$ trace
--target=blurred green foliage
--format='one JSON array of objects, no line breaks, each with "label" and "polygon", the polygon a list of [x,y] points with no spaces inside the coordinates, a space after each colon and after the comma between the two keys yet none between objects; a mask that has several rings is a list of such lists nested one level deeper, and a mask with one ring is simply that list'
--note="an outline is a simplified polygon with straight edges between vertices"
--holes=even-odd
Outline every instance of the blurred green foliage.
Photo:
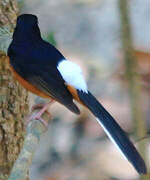
[{"label": "blurred green foliage", "polygon": [[23,9],[24,5],[24,0],[17,0],[19,9],[21,11]]},{"label": "blurred green foliage", "polygon": [[56,47],[57,45],[56,38],[55,40],[54,32],[50,32],[50,34],[49,32],[46,38],[46,40],[54,46]]}]

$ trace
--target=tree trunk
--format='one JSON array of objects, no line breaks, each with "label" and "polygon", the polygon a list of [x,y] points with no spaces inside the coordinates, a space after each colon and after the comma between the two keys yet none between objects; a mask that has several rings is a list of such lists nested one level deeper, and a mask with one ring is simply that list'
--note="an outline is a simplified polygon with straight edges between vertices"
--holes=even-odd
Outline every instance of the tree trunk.
[{"label": "tree trunk", "polygon": [[[24,130],[24,122],[20,120],[22,119],[23,120],[25,115],[28,113],[28,96],[27,91],[23,88],[14,80],[10,71],[8,61],[8,57],[3,53],[5,52],[0,52],[0,180],[7,180],[8,177],[11,169],[15,160],[16,160],[19,153],[22,147],[23,142]],[[0,26],[7,26],[14,27],[17,14],[18,10],[16,1],[14,0],[0,0]]]}]

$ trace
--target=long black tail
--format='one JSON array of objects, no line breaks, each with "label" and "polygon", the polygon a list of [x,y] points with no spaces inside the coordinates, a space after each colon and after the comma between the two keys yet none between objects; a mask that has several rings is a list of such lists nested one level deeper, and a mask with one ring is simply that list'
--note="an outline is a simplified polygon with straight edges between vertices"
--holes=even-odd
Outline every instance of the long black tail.
[{"label": "long black tail", "polygon": [[108,136],[112,141],[119,149],[124,156],[130,161],[135,168],[139,174],[146,174],[147,172],[146,166],[144,161],[136,149],[133,144],[129,139],[125,133],[117,123],[114,119],[105,109],[96,99],[90,92],[86,93],[85,93],[82,91],[78,91],[78,94],[80,99],[89,109],[95,116],[97,120],[103,128]]}]

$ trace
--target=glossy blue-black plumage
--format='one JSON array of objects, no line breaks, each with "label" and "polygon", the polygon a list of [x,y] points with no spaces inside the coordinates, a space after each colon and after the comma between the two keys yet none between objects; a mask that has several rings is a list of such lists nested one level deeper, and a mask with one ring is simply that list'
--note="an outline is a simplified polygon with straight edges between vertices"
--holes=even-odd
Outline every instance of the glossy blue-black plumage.
[{"label": "glossy blue-black plumage", "polygon": [[18,17],[16,27],[13,35],[13,39],[8,49],[8,55],[10,58],[10,64],[14,69],[22,78],[26,80],[39,90],[40,90],[46,94],[49,95],[75,113],[79,114],[79,110],[73,102],[73,98],[71,94],[68,90],[62,77],[57,68],[58,63],[63,59],[65,59],[63,55],[53,46],[41,38],[40,31],[37,22],[36,16],[32,15],[25,14]]}]

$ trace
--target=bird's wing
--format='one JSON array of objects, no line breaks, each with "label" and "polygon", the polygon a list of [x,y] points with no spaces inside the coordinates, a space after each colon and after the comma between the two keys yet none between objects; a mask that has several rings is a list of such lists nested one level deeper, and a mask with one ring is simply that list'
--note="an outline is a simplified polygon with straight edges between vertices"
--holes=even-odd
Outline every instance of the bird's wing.
[{"label": "bird's wing", "polygon": [[12,65],[16,72],[23,78],[30,83],[39,90],[52,97],[57,101],[64,105],[73,112],[79,114],[80,112],[76,105],[73,102],[73,97],[71,93],[68,90],[65,84],[65,82],[61,75],[59,71],[56,67],[52,66],[45,66],[44,63],[40,65],[28,63],[22,63],[26,61],[22,61],[18,60],[20,61],[15,61],[14,65],[13,63]]}]

